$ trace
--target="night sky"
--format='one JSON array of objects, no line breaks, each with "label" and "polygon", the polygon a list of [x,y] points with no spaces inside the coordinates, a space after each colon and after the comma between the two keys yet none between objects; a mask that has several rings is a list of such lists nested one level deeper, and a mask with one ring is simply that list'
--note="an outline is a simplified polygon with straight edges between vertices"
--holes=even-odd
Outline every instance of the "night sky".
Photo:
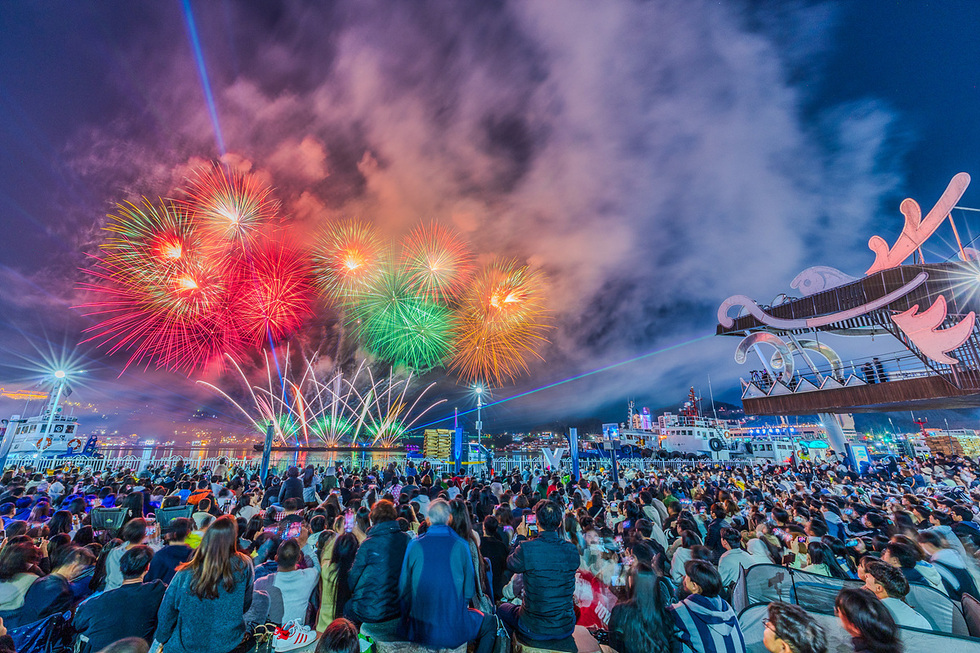
[{"label": "night sky", "polygon": [[[219,158],[270,178],[291,222],[311,231],[324,221],[355,214],[397,239],[421,221],[433,220],[461,230],[479,256],[500,251],[547,273],[554,332],[529,376],[493,392],[501,400],[639,356],[637,361],[501,403],[483,417],[488,431],[587,418],[622,419],[627,397],[652,407],[677,404],[690,384],[705,392],[709,374],[716,397],[737,401],[741,368],[731,360],[736,341],[713,338],[717,305],[737,292],[767,303],[808,265],[829,265],[859,276],[874,258],[865,243],[876,232],[891,242],[903,225],[898,202],[909,196],[929,208],[956,172],[980,176],[979,40],[980,2],[525,2],[190,2],[215,106],[212,120],[182,2],[91,2],[4,3],[0,18],[0,386],[27,387],[43,361],[71,350],[88,372],[76,394],[152,432],[205,406],[231,425],[242,424],[227,406],[185,375],[123,368],[126,356],[108,357],[89,343],[74,349],[91,320],[73,308],[87,300],[77,284],[101,240],[106,213],[119,201],[168,196],[195,164]],[[437,372],[428,376],[449,406],[472,407],[473,393]],[[941,230],[925,248],[927,261],[949,257],[951,236]],[[967,240],[980,234],[977,214],[953,214]],[[978,180],[960,204],[980,208]],[[867,343],[843,344],[840,351],[870,351]],[[207,379],[223,385],[230,379],[209,371]]]}]

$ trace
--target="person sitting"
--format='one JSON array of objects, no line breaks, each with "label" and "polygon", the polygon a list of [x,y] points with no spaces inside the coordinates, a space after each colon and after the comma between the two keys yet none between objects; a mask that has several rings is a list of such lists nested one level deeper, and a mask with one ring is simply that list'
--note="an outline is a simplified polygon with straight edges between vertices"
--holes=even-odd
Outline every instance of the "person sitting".
[{"label": "person sitting", "polygon": [[722,581],[723,588],[730,588],[738,580],[741,569],[747,569],[758,563],[757,559],[743,548],[741,534],[736,528],[726,527],[721,530],[721,544],[725,551],[719,558],[718,568]]},{"label": "person sitting", "polygon": [[120,568],[124,583],[118,588],[94,596],[80,603],[73,620],[73,626],[78,633],[81,646],[79,653],[97,651],[121,639],[133,637],[139,638],[148,644],[152,641],[157,622],[157,615],[167,587],[160,579],[144,582],[154,556],[150,547],[138,545],[126,551],[120,559]]},{"label": "person sitting", "polygon": [[[580,563],[580,557],[576,546],[560,537],[557,532],[562,522],[563,512],[557,504],[547,499],[535,504],[534,511],[539,532],[537,536],[520,542],[508,558],[507,567],[513,573],[523,575],[523,593],[520,607],[507,603],[498,606],[498,615],[505,624],[529,642],[562,640],[572,635],[576,621],[573,598],[574,594],[576,573]],[[520,525],[521,535],[530,535],[526,520]]]},{"label": "person sitting", "polygon": [[403,634],[408,640],[428,647],[453,649],[471,641],[476,641],[476,653],[490,653],[495,640],[495,620],[491,614],[484,614],[467,606],[479,589],[469,545],[450,528],[451,506],[440,498],[429,505],[429,530],[408,545],[400,576],[400,597],[405,610],[403,622]]},{"label": "person sitting", "polygon": [[349,576],[359,545],[357,538],[353,533],[345,533],[336,537],[323,546],[321,553],[321,600],[317,628],[317,632],[324,632],[331,623],[342,616],[347,602],[351,595]]},{"label": "person sitting", "polygon": [[161,580],[165,584],[169,584],[176,572],[176,568],[190,559],[193,554],[193,549],[185,542],[193,529],[194,523],[190,518],[176,518],[171,521],[169,528],[169,543],[154,554],[145,581]]},{"label": "person sitting", "polygon": [[19,618],[27,592],[32,584],[39,578],[41,572],[38,566],[43,556],[42,550],[29,541],[6,543],[0,553],[0,612],[5,620],[9,629],[21,625]]},{"label": "person sitting", "polygon": [[915,583],[929,586],[946,595],[946,589],[941,576],[934,566],[924,560],[924,553],[918,543],[905,536],[894,536],[882,552],[881,561],[899,568],[909,583]]},{"label": "person sitting", "polygon": [[980,593],[967,567],[967,563],[959,552],[950,546],[949,542],[939,533],[930,530],[920,532],[918,536],[919,543],[940,575],[948,595],[954,599],[960,597],[964,594],[968,594],[975,599],[980,600]]},{"label": "person sitting", "polygon": [[768,605],[768,617],[764,622],[765,629],[763,637],[763,644],[769,653],[826,653],[828,649],[827,637],[822,627],[801,607],[775,600]]},{"label": "person sitting", "polygon": [[105,565],[106,572],[105,591],[116,589],[122,585],[123,579],[119,565],[121,558],[128,549],[141,544],[146,536],[147,528],[147,521],[142,518],[134,518],[125,524],[121,530],[120,536],[123,541],[123,545],[116,548],[109,552]]},{"label": "person sitting", "polygon": [[408,534],[401,531],[393,503],[387,500],[378,500],[370,511],[370,527],[365,538],[358,548],[349,576],[351,595],[344,609],[345,616],[356,624],[366,623],[376,625],[372,630],[380,637],[394,635],[398,628],[401,609],[399,598],[399,583],[402,565],[410,538]]},{"label": "person sitting", "polygon": [[278,496],[278,504],[283,505],[286,500],[290,498],[298,498],[302,504],[303,498],[303,482],[300,478],[300,471],[298,467],[294,466],[290,466],[287,471],[287,478],[280,488]]},{"label": "person sitting", "polygon": [[315,653],[360,653],[358,630],[356,626],[348,620],[343,618],[338,618],[329,624],[318,641]]},{"label": "person sitting", "polygon": [[[256,582],[256,589],[267,591],[267,586],[272,585],[280,591],[283,603],[281,619],[276,619],[278,610],[270,609],[270,618],[282,624],[305,620],[308,603],[320,577],[321,567],[320,562],[309,541],[310,531],[303,527],[298,538],[286,540],[279,547],[276,555],[277,571],[264,577]],[[301,559],[305,559],[306,567],[301,570],[298,565]]]},{"label": "person sitting", "polygon": [[843,628],[851,635],[854,653],[902,653],[903,649],[898,628],[891,614],[881,601],[865,588],[845,588],[839,592],[835,600],[835,612]]},{"label": "person sitting", "polygon": [[689,560],[685,565],[683,588],[690,594],[686,599],[667,608],[672,615],[678,638],[692,650],[704,653],[745,653],[746,649],[743,635],[734,610],[725,600],[718,596],[722,588],[720,573],[711,563],[703,560]]},{"label": "person sitting", "polygon": [[201,651],[232,651],[243,642],[246,631],[243,615],[251,606],[253,590],[253,574],[251,558],[238,551],[238,529],[236,520],[230,516],[221,516],[205,532],[201,544],[190,561],[180,566],[166,592],[158,614],[158,623],[154,638],[163,645],[163,653],[195,653]]},{"label": "person sitting", "polygon": [[627,586],[631,598],[614,606],[609,619],[609,629],[611,641],[617,651],[621,653],[670,653],[674,648],[675,642],[672,619],[666,610],[670,598],[666,579],[662,579],[654,570],[652,561],[642,560],[637,554],[637,562],[627,579]]},{"label": "person sitting", "polygon": [[211,498],[203,498],[197,503],[196,510],[191,517],[195,524],[197,530],[203,530],[205,524],[214,516],[211,514],[212,506]]},{"label": "person sitting", "polygon": [[52,573],[35,581],[26,593],[20,619],[22,625],[30,624],[43,619],[51,615],[65,612],[74,608],[75,600],[70,581],[89,566],[95,564],[96,556],[88,549],[71,545],[60,550],[53,562],[55,566]]},{"label": "person sitting", "polygon": [[900,570],[884,562],[876,561],[865,564],[865,586],[870,591],[882,602],[892,615],[896,624],[901,627],[909,627],[932,631],[932,626],[924,616],[905,603],[905,598],[909,591],[909,584],[905,577]]}]

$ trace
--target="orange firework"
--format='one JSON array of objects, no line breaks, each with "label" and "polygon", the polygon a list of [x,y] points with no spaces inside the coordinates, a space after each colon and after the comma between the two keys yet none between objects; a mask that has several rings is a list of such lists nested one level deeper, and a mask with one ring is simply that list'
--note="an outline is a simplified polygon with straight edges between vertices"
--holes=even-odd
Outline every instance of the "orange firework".
[{"label": "orange firework", "polygon": [[215,163],[211,167],[200,169],[187,183],[182,203],[197,225],[205,242],[223,247],[242,250],[250,249],[261,237],[261,231],[278,220],[279,203],[273,198],[272,188],[260,181],[254,174],[232,171],[222,164]]},{"label": "orange firework", "polygon": [[404,241],[402,257],[403,267],[409,276],[413,287],[423,296],[432,300],[445,302],[454,300],[464,292],[473,270],[471,253],[462,239],[456,232],[434,223],[415,228]]},{"label": "orange firework", "polygon": [[541,358],[537,350],[547,341],[543,334],[550,328],[546,319],[541,275],[525,266],[507,262],[495,262],[482,269],[463,299],[459,310],[454,355],[450,366],[466,379],[502,384],[505,379],[512,379],[527,371],[529,357]]},{"label": "orange firework", "polygon": [[347,302],[364,289],[366,285],[379,270],[382,258],[381,239],[374,227],[355,220],[345,220],[328,226],[317,242],[314,253],[314,271],[319,288],[328,296],[338,301]]}]

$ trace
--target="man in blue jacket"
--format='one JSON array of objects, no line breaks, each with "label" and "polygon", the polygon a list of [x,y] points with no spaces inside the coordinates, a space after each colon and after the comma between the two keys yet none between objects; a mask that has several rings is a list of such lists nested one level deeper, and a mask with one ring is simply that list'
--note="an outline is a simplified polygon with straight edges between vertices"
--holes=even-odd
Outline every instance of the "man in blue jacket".
[{"label": "man in blue jacket", "polygon": [[448,526],[451,514],[449,503],[439,498],[431,503],[428,510],[430,526],[426,533],[410,543],[407,549],[400,577],[400,594],[404,612],[402,635],[408,640],[430,648],[453,649],[473,640],[476,644],[476,653],[491,653],[495,639],[495,618],[468,607],[477,590],[476,576],[469,545]]}]

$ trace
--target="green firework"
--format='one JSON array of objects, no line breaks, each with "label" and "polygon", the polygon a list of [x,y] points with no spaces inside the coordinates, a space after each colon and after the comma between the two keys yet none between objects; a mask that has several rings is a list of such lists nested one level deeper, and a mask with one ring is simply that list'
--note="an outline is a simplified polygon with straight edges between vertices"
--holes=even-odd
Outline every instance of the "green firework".
[{"label": "green firework", "polygon": [[451,352],[454,323],[452,311],[427,298],[416,289],[409,274],[400,268],[389,266],[374,278],[356,298],[349,314],[349,320],[360,333],[367,348],[379,357],[396,365],[404,365],[418,371],[430,369],[440,364]]}]

